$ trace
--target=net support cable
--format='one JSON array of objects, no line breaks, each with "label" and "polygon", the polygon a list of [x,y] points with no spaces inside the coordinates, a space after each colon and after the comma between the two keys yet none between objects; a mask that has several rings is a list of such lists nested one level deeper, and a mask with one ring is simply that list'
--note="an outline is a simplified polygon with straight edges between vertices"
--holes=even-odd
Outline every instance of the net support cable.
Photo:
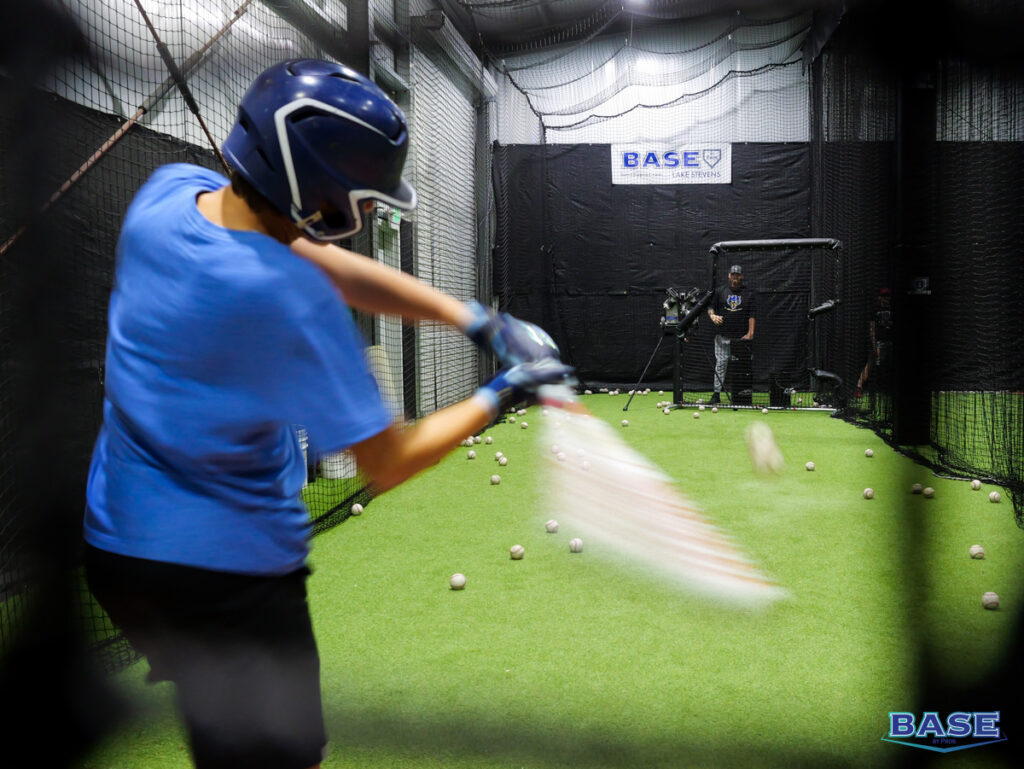
[{"label": "net support cable", "polygon": [[[198,118],[212,145],[223,162],[216,144],[199,114],[198,107],[186,83],[185,79],[207,55],[215,45],[245,13],[254,0],[245,0],[222,27],[200,48],[190,55],[180,67],[175,64],[166,47],[161,41],[139,1],[135,1],[154,37],[161,55],[171,74],[148,96],[138,108],[51,196],[41,207],[38,213],[43,214],[53,205],[115,145],[137,123],[157,104],[161,102],[171,90],[178,88],[193,114]],[[21,225],[0,247],[0,256],[6,253],[20,238],[28,227],[27,223]]]}]

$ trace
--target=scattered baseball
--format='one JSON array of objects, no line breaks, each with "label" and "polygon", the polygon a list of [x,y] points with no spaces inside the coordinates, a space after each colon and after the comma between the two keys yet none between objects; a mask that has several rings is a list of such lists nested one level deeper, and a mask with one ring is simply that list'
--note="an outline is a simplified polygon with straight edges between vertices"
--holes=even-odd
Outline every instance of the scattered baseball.
[{"label": "scattered baseball", "polygon": [[569,546],[572,553],[578,553],[582,552],[583,548],[583,541],[579,538],[574,538],[570,540]]},{"label": "scattered baseball", "polygon": [[491,485],[496,485],[500,484],[501,480],[500,476],[496,474],[495,474],[491,476],[490,481]]},{"label": "scattered baseball", "polygon": [[805,466],[808,471],[812,471],[816,468],[813,462],[807,462]]},{"label": "scattered baseball", "polygon": [[498,460],[498,464],[501,466],[507,466],[508,462],[508,458],[504,456],[503,456]]},{"label": "scattered baseball", "polygon": [[545,528],[548,533],[557,533],[559,528],[559,523],[555,520],[550,520],[545,523]]},{"label": "scattered baseball", "polygon": [[999,607],[999,596],[994,592],[989,591],[984,593],[982,597],[982,603],[985,609],[994,610]]},{"label": "scattered baseball", "polygon": [[488,435],[485,439],[485,443],[489,445],[494,443],[493,442],[493,437]]},{"label": "scattered baseball", "polygon": [[663,413],[667,415],[668,414],[670,413],[670,409],[667,407],[666,406],[663,410]]},{"label": "scattered baseball", "polygon": [[472,460],[476,458],[476,452],[472,450],[471,450],[467,452],[467,459]]},{"label": "scattered baseball", "polygon": [[517,544],[510,547],[510,556],[512,560],[520,560],[524,557],[525,551],[524,546]]},{"label": "scattered baseball", "polygon": [[1000,502],[1001,496],[998,491],[993,491],[989,494],[989,498],[991,502],[996,503]]},{"label": "scattered baseball", "polygon": [[481,436],[474,436],[473,441],[474,444],[479,444],[483,441],[482,440]]},{"label": "scattered baseball", "polygon": [[872,499],[874,496],[874,491],[870,488],[866,488],[863,493],[864,499]]},{"label": "scattered baseball", "polygon": [[703,411],[705,410],[705,408],[704,404],[700,404],[698,407],[698,410]]},{"label": "scattered baseball", "polygon": [[919,483],[914,483],[911,488],[911,492],[914,494],[918,494],[922,493],[923,489],[922,485]]},{"label": "scattered baseball", "polygon": [[981,545],[972,545],[969,549],[969,554],[972,559],[985,559],[985,553],[984,549]]},{"label": "scattered baseball", "polygon": [[693,414],[693,418],[695,419],[699,419],[700,415],[699,411],[695,411]]},{"label": "scattered baseball", "polygon": [[499,452],[496,452],[494,457],[496,462],[497,461],[498,461],[504,456],[502,452],[498,451]]},{"label": "scattered baseball", "polygon": [[766,414],[768,413],[768,409],[766,408],[762,408],[762,414]]},{"label": "scattered baseball", "polygon": [[869,458],[873,457],[874,453],[872,449],[871,450],[870,448],[865,450],[865,456]]},{"label": "scattered baseball", "polygon": [[717,413],[718,411],[718,407],[716,406],[711,408],[712,413]]},{"label": "scattered baseball", "polygon": [[362,505],[358,503],[352,504],[351,514],[357,516],[362,514],[364,509]]},{"label": "scattered baseball", "polygon": [[514,416],[510,416],[509,415],[508,420],[511,423],[515,423],[516,421],[516,417]]},{"label": "scattered baseball", "polygon": [[927,498],[933,498],[935,494],[935,490],[931,487],[924,487],[922,490],[922,495]]},{"label": "scattered baseball", "polygon": [[982,485],[980,480],[975,479],[971,481],[970,486],[972,490],[980,490]]},{"label": "scattered baseball", "polygon": [[524,421],[524,422],[521,423],[521,429],[527,429],[528,427],[528,423]]},{"label": "scattered baseball", "polygon": [[558,452],[557,457],[558,461],[562,461],[564,462],[566,458],[566,454],[563,452]]},{"label": "scattered baseball", "polygon": [[591,464],[588,460],[584,460],[581,465],[581,468],[586,471],[590,470]]},{"label": "scattered baseball", "polygon": [[560,447],[556,444],[552,444],[551,449],[551,453],[557,455],[560,451]]},{"label": "scattered baseball", "polygon": [[625,419],[624,418],[621,422],[621,424],[623,427],[627,427],[629,425],[629,421]]},{"label": "scattered baseball", "polygon": [[752,466],[755,471],[762,474],[780,473],[784,467],[784,460],[771,429],[766,423],[758,421],[750,424],[745,431],[745,439]]},{"label": "scattered baseball", "polygon": [[466,584],[466,576],[460,573],[456,573],[451,576],[449,581],[452,590],[460,590],[464,588]]}]

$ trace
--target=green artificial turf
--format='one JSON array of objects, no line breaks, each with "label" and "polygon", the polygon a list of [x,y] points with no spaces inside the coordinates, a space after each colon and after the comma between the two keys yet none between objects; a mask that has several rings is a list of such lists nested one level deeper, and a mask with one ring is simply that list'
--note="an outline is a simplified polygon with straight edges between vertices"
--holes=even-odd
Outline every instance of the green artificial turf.
[{"label": "green artificial turf", "polygon": [[[965,483],[936,478],[884,445],[875,435],[818,412],[701,411],[679,410],[663,415],[654,393],[636,397],[625,414],[626,396],[590,395],[585,403],[679,482],[679,488],[792,594],[790,599],[761,613],[738,611],[689,597],[587,543],[580,554],[569,553],[570,527],[548,535],[543,522],[559,515],[545,503],[538,408],[523,417],[532,427],[501,423],[488,431],[495,443],[475,445],[475,461],[461,447],[439,465],[367,505],[366,512],[315,538],[310,597],[319,642],[331,752],[323,767],[479,768],[518,767],[890,767],[921,758],[918,751],[884,742],[888,711],[936,709],[914,698],[923,649],[936,661],[932,673],[963,687],[986,676],[1001,660],[1018,607],[1024,552],[1010,505],[988,502],[989,486],[975,492]],[[113,736],[84,767],[188,767],[167,686],[145,687],[143,662],[120,677],[150,708],[149,717]],[[743,432],[754,419],[771,426],[787,463],[777,478],[756,475],[747,456]],[[943,759],[958,766],[1002,766],[981,748]],[[988,589],[1005,596],[999,611],[984,611],[979,598]],[[464,591],[450,591],[447,578],[456,571],[468,575]],[[909,493],[914,481],[936,488],[934,500]],[[969,559],[968,547],[983,544],[987,559]],[[526,547],[523,561],[508,558],[513,543]],[[501,469],[492,458],[500,449],[511,461]]]}]

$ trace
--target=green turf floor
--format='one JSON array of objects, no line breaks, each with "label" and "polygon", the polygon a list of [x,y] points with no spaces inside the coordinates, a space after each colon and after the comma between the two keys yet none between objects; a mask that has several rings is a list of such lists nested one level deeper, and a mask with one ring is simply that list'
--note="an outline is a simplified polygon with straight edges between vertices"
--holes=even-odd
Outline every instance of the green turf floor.
[{"label": "green turf floor", "polygon": [[[654,392],[622,411],[628,396],[590,395],[586,404],[677,480],[681,488],[792,594],[792,599],[765,612],[739,612],[687,597],[633,569],[612,563],[597,545],[571,555],[569,527],[548,535],[543,523],[559,513],[544,505],[538,425],[546,418],[534,407],[525,418],[531,429],[505,423],[490,430],[494,445],[478,444],[474,461],[462,447],[435,468],[369,504],[365,513],[315,538],[310,598],[321,650],[330,753],[323,767],[465,768],[546,767],[885,767],[909,765],[925,752],[884,742],[888,711],[938,709],[914,698],[923,648],[936,660],[932,675],[967,690],[999,666],[1023,592],[1024,533],[1016,527],[1010,505],[989,503],[988,491],[935,477],[887,447],[875,435],[819,412],[702,411],[679,410],[663,415]],[[143,686],[144,662],[120,676],[149,708],[147,716],[114,737],[82,766],[145,769],[190,766],[165,686]],[[783,474],[768,479],[752,472],[742,436],[754,419],[769,424],[787,461]],[[944,767],[1008,767],[990,747],[935,758]],[[984,611],[979,598],[991,589],[1005,598],[999,611]],[[450,591],[447,578],[456,571],[468,575],[465,591]],[[909,493],[915,481],[936,489],[933,500]],[[986,547],[984,561],[967,556],[972,543]],[[513,543],[526,547],[523,561],[508,558]],[[498,449],[511,459],[502,469],[492,459]],[[877,493],[871,501],[861,495],[869,485]]]}]

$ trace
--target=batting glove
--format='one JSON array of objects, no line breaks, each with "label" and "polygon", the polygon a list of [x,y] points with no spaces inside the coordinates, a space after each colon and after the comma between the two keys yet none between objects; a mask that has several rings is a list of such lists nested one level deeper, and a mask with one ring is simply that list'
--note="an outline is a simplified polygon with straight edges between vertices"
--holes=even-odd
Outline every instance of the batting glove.
[{"label": "batting glove", "polygon": [[502,367],[511,367],[524,362],[559,356],[558,348],[547,334],[537,326],[517,319],[506,313],[497,313],[474,300],[467,305],[473,316],[473,320],[465,330],[466,335],[480,347],[493,353]]},{"label": "batting glove", "polygon": [[524,401],[532,400],[538,388],[544,385],[557,384],[575,384],[574,369],[562,363],[557,358],[548,357],[541,360],[529,361],[504,369],[477,391],[493,408],[496,415]]}]

